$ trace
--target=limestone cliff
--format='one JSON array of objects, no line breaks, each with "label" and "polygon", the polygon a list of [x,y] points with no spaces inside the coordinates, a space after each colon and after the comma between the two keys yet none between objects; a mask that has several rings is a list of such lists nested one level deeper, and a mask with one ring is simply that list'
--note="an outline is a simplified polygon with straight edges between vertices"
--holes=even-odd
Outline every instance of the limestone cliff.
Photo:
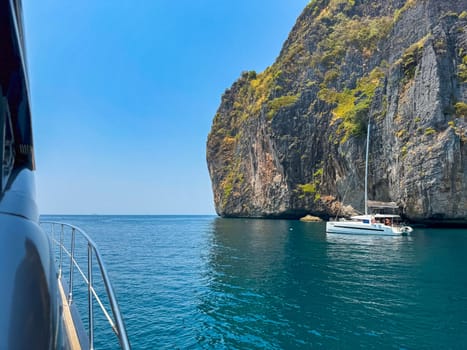
[{"label": "limestone cliff", "polygon": [[325,217],[350,209],[347,205],[361,211],[363,206],[365,139],[367,122],[371,120],[369,199],[397,201],[407,218],[416,221],[467,224],[467,0],[312,0],[298,19],[275,62],[262,73],[246,72],[224,93],[207,141],[207,160],[213,188],[216,209],[219,215],[233,217],[282,217],[295,218],[308,213]]}]

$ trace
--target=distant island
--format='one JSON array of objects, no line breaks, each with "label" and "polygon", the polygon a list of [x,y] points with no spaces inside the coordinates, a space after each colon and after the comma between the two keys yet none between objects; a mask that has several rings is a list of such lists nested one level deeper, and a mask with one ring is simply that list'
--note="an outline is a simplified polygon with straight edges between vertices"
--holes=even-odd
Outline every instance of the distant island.
[{"label": "distant island", "polygon": [[312,0],[298,19],[275,62],[262,73],[246,72],[224,93],[207,141],[207,161],[212,183],[216,212],[225,217],[297,218],[310,214],[324,218],[363,209],[364,166],[366,125],[371,120],[369,199],[396,202],[405,217],[414,222],[467,225],[467,0]]}]

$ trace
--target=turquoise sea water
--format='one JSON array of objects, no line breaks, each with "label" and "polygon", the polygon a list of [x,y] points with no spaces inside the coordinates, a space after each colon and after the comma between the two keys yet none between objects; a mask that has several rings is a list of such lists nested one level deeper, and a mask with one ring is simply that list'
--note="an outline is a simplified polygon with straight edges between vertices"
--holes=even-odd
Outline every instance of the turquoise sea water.
[{"label": "turquoise sea water", "polygon": [[[467,229],[417,229],[408,237],[370,237],[325,235],[325,224],[303,223],[297,221],[226,219],[209,216],[46,216],[41,219],[71,222],[85,229],[98,245],[106,263],[124,318],[132,347],[136,349],[337,349],[367,348],[372,349],[467,349]],[[99,323],[96,333],[96,349],[115,349],[112,338]]]}]

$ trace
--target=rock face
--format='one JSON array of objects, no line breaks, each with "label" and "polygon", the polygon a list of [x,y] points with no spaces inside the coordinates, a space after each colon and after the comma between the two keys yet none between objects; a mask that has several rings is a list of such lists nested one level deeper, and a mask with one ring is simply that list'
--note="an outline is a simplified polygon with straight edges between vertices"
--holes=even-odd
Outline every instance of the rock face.
[{"label": "rock face", "polygon": [[369,199],[397,202],[406,216],[414,221],[467,224],[467,0],[312,0],[298,19],[274,64],[261,73],[246,72],[224,93],[207,141],[207,162],[212,181],[216,210],[219,215],[229,217],[271,217],[298,218],[308,213],[323,217],[362,211],[364,195],[365,140],[367,124],[370,120]]}]

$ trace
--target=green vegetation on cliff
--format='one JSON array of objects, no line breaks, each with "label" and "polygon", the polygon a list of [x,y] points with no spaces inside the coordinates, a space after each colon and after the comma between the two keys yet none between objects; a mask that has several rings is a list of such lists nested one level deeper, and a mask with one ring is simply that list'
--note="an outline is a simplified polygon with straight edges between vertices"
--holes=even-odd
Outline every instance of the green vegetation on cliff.
[{"label": "green vegetation on cliff", "polygon": [[392,18],[387,16],[374,18],[349,18],[342,13],[338,13],[337,16],[331,14],[328,16],[334,16],[328,20],[335,22],[331,32],[319,42],[317,49],[313,54],[311,58],[311,66],[317,68],[322,67],[326,70],[333,68],[337,68],[337,72],[347,52],[351,50],[356,50],[365,58],[371,57],[376,49],[379,42],[388,35],[392,27]]},{"label": "green vegetation on cliff", "polygon": [[466,83],[467,81],[467,54],[464,54],[462,58],[462,63],[458,65],[458,75],[461,82]]},{"label": "green vegetation on cliff", "polygon": [[303,199],[307,196],[312,196],[314,202],[318,201],[321,197],[321,195],[319,191],[320,184],[322,183],[323,179],[324,169],[321,167],[313,173],[313,178],[312,182],[304,184],[299,184],[297,185],[297,189],[299,193],[299,197]]},{"label": "green vegetation on cliff", "polygon": [[457,102],[455,105],[455,112],[457,117],[461,118],[467,118],[467,103],[461,102]]},{"label": "green vegetation on cliff", "polygon": [[401,59],[404,75],[406,80],[410,80],[414,78],[416,68],[422,56],[423,48],[427,38],[427,35],[425,37],[408,47],[403,54]]},{"label": "green vegetation on cliff", "polygon": [[376,89],[380,86],[385,74],[383,70],[378,67],[373,70],[368,76],[365,76],[358,80],[357,85],[353,90],[347,88],[340,92],[333,89],[323,89],[318,93],[318,97],[324,101],[335,106],[332,112],[332,123],[339,121],[341,122],[338,129],[338,133],[344,133],[340,143],[345,142],[349,137],[353,135],[357,136],[365,133],[368,114]]},{"label": "green vegetation on cliff", "polygon": [[230,197],[235,186],[239,186],[243,182],[244,178],[243,174],[239,170],[241,162],[237,161],[231,165],[228,169],[227,174],[221,184],[221,187],[223,191],[222,202],[223,200],[223,206],[225,206]]},{"label": "green vegetation on cliff", "polygon": [[272,119],[274,115],[275,115],[280,108],[284,108],[292,105],[296,103],[300,96],[299,94],[295,95],[287,95],[279,97],[276,98],[268,102],[268,108],[269,110],[267,114],[268,118],[268,119]]},{"label": "green vegetation on cliff", "polygon": [[400,19],[401,15],[411,7],[413,7],[416,3],[417,0],[407,0],[403,6],[399,9],[396,10],[394,14],[394,22],[396,22]]},{"label": "green vegetation on cliff", "polygon": [[[365,60],[370,58],[378,48],[379,43],[389,35],[394,23],[394,16],[371,17],[367,16],[361,17],[351,15],[356,4],[355,0],[317,0],[311,1],[307,8],[312,14],[312,22],[298,22],[295,29],[296,33],[295,40],[286,43],[281,54],[274,64],[261,73],[251,72],[244,72],[237,83],[239,88],[236,92],[233,114],[236,125],[252,117],[259,117],[263,111],[270,121],[277,113],[283,108],[292,108],[300,97],[298,81],[299,66],[307,64],[314,69],[311,80],[307,82],[307,87],[317,83],[324,89],[335,88],[335,83],[342,74],[342,66],[344,58],[349,54],[360,56]],[[355,129],[345,132],[346,138],[351,134],[358,133],[358,127],[354,128],[350,126],[352,116],[347,116],[345,129]],[[308,42],[304,33],[310,32],[310,27],[314,37],[320,40],[316,43]],[[368,101],[362,101],[358,104],[357,109],[362,107]]]}]

